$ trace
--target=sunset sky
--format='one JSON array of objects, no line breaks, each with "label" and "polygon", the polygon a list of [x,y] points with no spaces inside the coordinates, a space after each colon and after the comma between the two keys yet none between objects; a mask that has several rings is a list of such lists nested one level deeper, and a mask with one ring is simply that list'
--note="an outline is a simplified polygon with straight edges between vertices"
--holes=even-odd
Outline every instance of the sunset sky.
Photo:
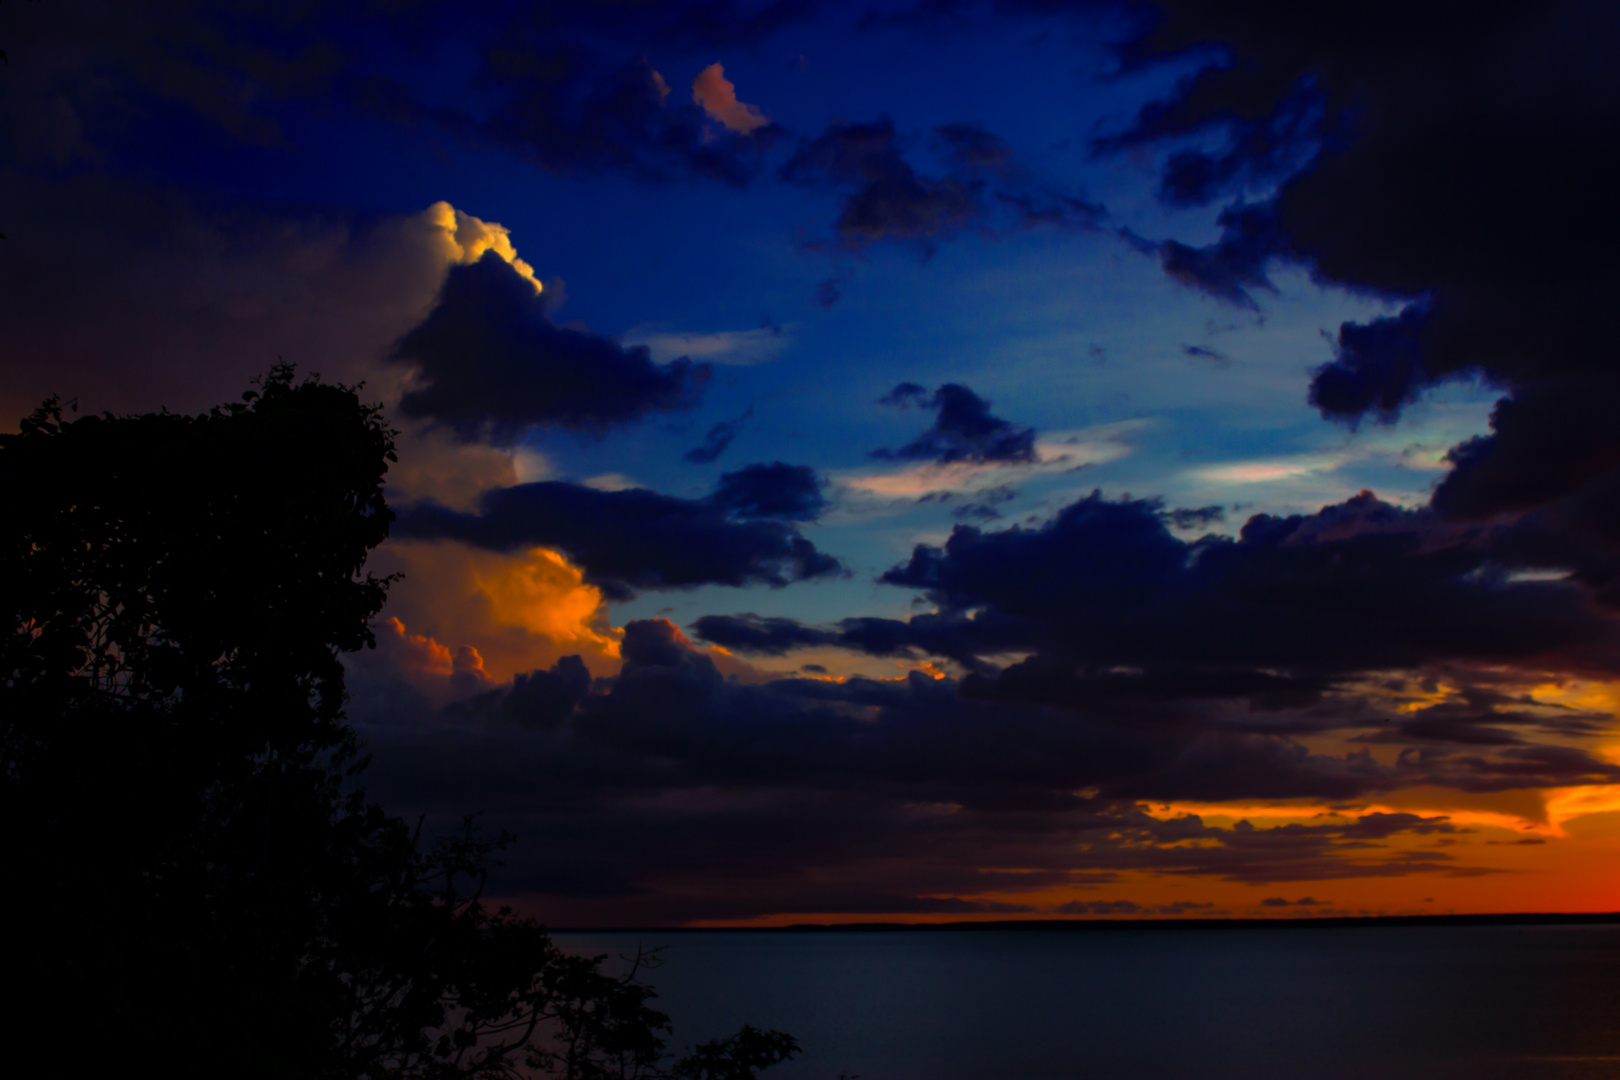
[{"label": "sunset sky", "polygon": [[662,0],[202,0],[165,4],[13,0],[1,7],[0,398],[7,430],[51,393],[84,412],[197,411],[238,396],[277,362],[365,388],[399,431],[388,496],[399,518],[371,568],[398,573],[371,650],[348,658],[351,715],[374,757],[367,786],[394,811],[446,823],[473,809],[520,837],[493,889],[554,926],[1620,909],[1620,374],[1613,325],[1620,308],[1620,6],[1546,0],[1525,3]]}]

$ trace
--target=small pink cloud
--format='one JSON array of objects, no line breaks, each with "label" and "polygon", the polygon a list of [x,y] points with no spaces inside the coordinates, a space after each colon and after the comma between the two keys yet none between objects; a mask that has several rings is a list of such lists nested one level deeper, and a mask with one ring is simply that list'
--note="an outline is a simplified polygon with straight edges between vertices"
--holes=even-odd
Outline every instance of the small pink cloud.
[{"label": "small pink cloud", "polygon": [[704,69],[692,82],[693,99],[712,117],[730,130],[745,135],[767,125],[769,121],[758,107],[740,102],[737,98],[734,84],[725,78],[722,65],[717,62]]}]

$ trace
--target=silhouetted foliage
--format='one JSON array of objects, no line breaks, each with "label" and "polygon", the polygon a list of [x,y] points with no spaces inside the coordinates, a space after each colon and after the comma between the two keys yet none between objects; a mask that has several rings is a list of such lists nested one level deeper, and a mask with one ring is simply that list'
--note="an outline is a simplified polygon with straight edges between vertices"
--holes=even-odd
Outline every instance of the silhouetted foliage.
[{"label": "silhouetted foliage", "polygon": [[742,1080],[796,1052],[791,1037],[747,1028],[669,1065],[667,1020],[636,973],[609,975],[602,960],[565,955],[535,922],[485,905],[480,893],[500,846],[472,828],[431,843],[354,788],[364,761],[344,717],[343,652],[366,646],[389,581],[364,573],[366,554],[386,537],[392,517],[382,495],[393,432],[353,388],[303,381],[283,366],[239,402],[199,415],[64,418],[53,400],[0,440],[0,617],[0,783],[10,1001],[0,1003],[11,1043],[56,1047],[54,1073],[117,1071],[127,1062],[152,1062],[169,1076],[435,1078],[553,1074],[579,1079],[663,1076]]}]

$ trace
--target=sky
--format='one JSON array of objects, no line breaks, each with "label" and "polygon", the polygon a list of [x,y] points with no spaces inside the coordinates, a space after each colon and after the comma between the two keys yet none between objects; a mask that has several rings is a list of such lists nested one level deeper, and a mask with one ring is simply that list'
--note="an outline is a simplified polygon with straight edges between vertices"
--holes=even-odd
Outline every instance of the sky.
[{"label": "sky", "polygon": [[346,657],[352,717],[373,757],[367,787],[392,810],[450,823],[469,810],[518,837],[491,889],[554,926],[1585,911],[1620,909],[1620,427],[1614,421],[1620,123],[1620,10],[1603,4],[1029,0],[812,3],[801,0],[297,0],[205,0],[160,4],[14,0],[0,8],[0,405],[10,426],[53,393],[79,412],[200,411],[238,396],[277,363],[364,388],[399,432],[387,493],[398,518],[370,568],[397,574],[370,650]]}]

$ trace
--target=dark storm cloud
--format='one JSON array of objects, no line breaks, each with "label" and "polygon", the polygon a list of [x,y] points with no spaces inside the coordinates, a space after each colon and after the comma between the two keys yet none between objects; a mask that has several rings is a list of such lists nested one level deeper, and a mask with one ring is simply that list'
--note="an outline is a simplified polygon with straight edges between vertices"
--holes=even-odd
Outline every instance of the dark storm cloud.
[{"label": "dark storm cloud", "polygon": [[547,317],[545,297],[512,266],[493,252],[486,252],[475,264],[451,267],[436,305],[426,320],[398,341],[391,358],[416,365],[420,376],[398,405],[403,415],[440,422],[468,441],[485,435],[502,444],[516,441],[529,426],[546,425],[596,431],[637,419],[651,411],[688,408],[709,376],[710,367],[681,358],[667,365],[654,364],[645,346],[625,348],[606,338],[557,325]]},{"label": "dark storm cloud", "polygon": [[[1230,197],[1220,241],[1202,249],[1166,242],[1160,252],[1171,274],[1230,303],[1253,307],[1273,258],[1301,262],[1320,280],[1407,301],[1397,314],[1340,327],[1334,359],[1315,373],[1310,400],[1330,419],[1392,418],[1427,390],[1450,379],[1478,377],[1507,392],[1492,418],[1492,433],[1453,450],[1452,470],[1436,493],[1435,508],[1463,520],[1547,508],[1543,524],[1602,542],[1614,559],[1616,506],[1620,506],[1620,432],[1602,406],[1620,391],[1613,369],[1612,297],[1620,290],[1612,209],[1620,168],[1620,8],[1581,2],[1400,5],[1360,3],[1214,5],[1166,0],[1121,52],[1128,68],[1172,56],[1215,57],[1141,112],[1126,130],[1097,141],[1098,150],[1166,146],[1160,197],[1179,206]],[[1263,203],[1245,204],[1245,193],[1276,185]]]},{"label": "dark storm cloud", "polygon": [[1136,792],[1210,792],[1229,799],[1309,792],[1315,796],[1364,795],[1428,778],[1427,768],[1488,781],[1519,769],[1527,781],[1579,774],[1579,766],[1502,757],[1384,766],[1359,753],[1342,759],[1313,754],[1286,738],[1222,733],[1195,721],[1205,710],[1186,710],[1183,723],[1117,725],[1083,711],[963,699],[954,682],[914,673],[904,680],[727,679],[669,623],[653,619],[625,627],[622,672],[590,684],[572,659],[469,701],[444,718],[392,719],[367,727],[378,756],[377,790],[396,802],[431,809],[478,797],[494,819],[526,835],[501,889],[546,895],[548,912],[566,912],[569,896],[615,897],[613,911],[659,920],[798,912],[994,912],[982,893],[1105,882],[1131,871],[1263,882],[1476,871],[1444,852],[1402,853],[1387,846],[1412,837],[1461,835],[1443,818],[1374,813],[1277,828],[1211,826],[1197,817],[1153,818],[1135,803]]},{"label": "dark storm cloud", "polygon": [[[1397,723],[1361,711],[1348,694],[1353,681],[1379,671],[1424,669],[1437,664],[1545,663],[1602,673],[1613,670],[1614,625],[1576,582],[1518,579],[1509,572],[1515,532],[1454,528],[1430,511],[1401,510],[1365,494],[1312,515],[1250,518],[1236,540],[1212,535],[1184,542],[1167,527],[1208,523],[1218,508],[1187,512],[1184,523],[1152,502],[1083,498],[1043,525],[991,531],[959,525],[944,546],[920,545],[907,562],[884,573],[882,582],[921,590],[940,610],[907,618],[847,618],[823,627],[752,615],[706,616],[692,624],[698,636],[738,652],[780,656],[799,648],[839,648],[881,657],[944,657],[971,671],[960,691],[971,699],[1089,709],[1121,718],[1163,717],[1174,702],[1231,702],[1249,709],[1248,731],[1360,728],[1363,741],[1517,747],[1534,737],[1591,735],[1599,719],[1475,688],[1456,706],[1439,706],[1406,715]],[[1291,781],[1316,790],[1361,784],[1351,773],[1305,777],[1290,767]],[[1300,711],[1337,702],[1313,721]],[[1016,663],[995,660],[1015,652],[1027,655]],[[1468,786],[1486,782],[1458,774]]]},{"label": "dark storm cloud", "polygon": [[[1611,670],[1615,629],[1580,586],[1570,582],[1521,580],[1506,572],[1502,534],[1451,528],[1431,512],[1402,510],[1365,495],[1306,517],[1252,517],[1235,540],[1212,535],[1184,542],[1167,529],[1175,519],[1152,502],[1109,501],[1095,495],[1069,506],[1044,525],[991,531],[959,525],[944,546],[920,545],[907,562],[884,573],[883,582],[922,590],[941,610],[907,619],[848,619],[824,628],[750,617],[708,617],[694,624],[699,635],[738,651],[779,655],[796,647],[839,647],[878,656],[940,656],[973,670],[962,691],[978,699],[1109,709],[1130,715],[1174,701],[1241,701],[1262,712],[1304,708],[1366,673],[1445,663],[1545,663]],[[1511,745],[1522,739],[1493,733],[1534,724],[1545,734],[1589,732],[1589,717],[1516,713],[1513,701],[1478,697],[1469,722],[1444,710],[1411,715],[1387,730],[1388,741],[1442,739],[1485,745]],[[993,657],[1018,652],[1034,654],[1007,667],[994,666]],[[1187,524],[1208,520],[1209,509],[1187,515]]]},{"label": "dark storm cloud", "polygon": [[1465,791],[1488,792],[1533,788],[1586,785],[1610,785],[1620,782],[1620,768],[1576,747],[1553,745],[1507,747],[1490,758],[1475,754],[1460,754],[1429,746],[1409,747],[1401,752],[1399,766],[1428,775],[1437,783]]},{"label": "dark storm cloud", "polygon": [[1310,402],[1326,416],[1353,422],[1370,413],[1389,422],[1397,418],[1402,408],[1415,401],[1426,380],[1422,338],[1428,322],[1427,306],[1411,303],[1397,315],[1373,320],[1367,324],[1343,323],[1339,329],[1335,346],[1335,360],[1317,370],[1310,386]]},{"label": "dark storm cloud", "polygon": [[905,406],[909,401],[938,411],[935,423],[911,442],[896,450],[882,449],[872,451],[871,457],[889,460],[930,460],[942,464],[961,462],[1015,464],[1027,464],[1037,460],[1034,429],[1015,424],[990,413],[988,401],[980,398],[964,385],[944,384],[929,398],[923,388],[911,383],[902,383],[879,400],[880,404]]},{"label": "dark storm cloud", "polygon": [[481,496],[477,513],[459,512],[431,503],[403,508],[393,534],[404,539],[449,539],[503,552],[541,545],[564,551],[608,597],[621,600],[647,589],[688,588],[706,584],[783,586],[791,582],[836,576],[844,571],[838,560],[821,552],[794,527],[765,516],[740,521],[714,500],[683,500],[644,489],[603,491],[565,482],[539,482],[492,490]]},{"label": "dark storm cloud", "polygon": [[944,546],[918,545],[909,561],[884,573],[883,582],[923,590],[945,613],[992,613],[1025,629],[1024,645],[1080,665],[1330,673],[1403,668],[1451,658],[1486,661],[1528,658],[1565,648],[1614,643],[1612,629],[1580,589],[1558,582],[1513,581],[1495,568],[1492,535],[1449,529],[1430,512],[1401,510],[1365,494],[1311,516],[1251,517],[1236,540],[1215,536],[1184,542],[1169,532],[1157,503],[1107,500],[1096,494],[1066,507],[1044,526],[990,531],[958,525]]},{"label": "dark storm cloud", "polygon": [[551,669],[516,674],[511,688],[500,700],[501,712],[521,725],[546,730],[557,728],[584,699],[591,689],[592,678],[579,656],[567,656],[558,660]]},{"label": "dark storm cloud", "polygon": [[796,620],[778,617],[767,618],[750,613],[732,616],[712,615],[700,617],[691,627],[698,637],[733,651],[754,655],[782,656],[791,651],[800,648],[839,644],[839,636],[835,633],[806,626]]},{"label": "dark storm cloud", "polygon": [[733,517],[744,520],[775,519],[794,521],[810,521],[820,516],[827,504],[823,481],[811,467],[774,462],[769,464],[755,464],[723,475],[709,501]]}]

